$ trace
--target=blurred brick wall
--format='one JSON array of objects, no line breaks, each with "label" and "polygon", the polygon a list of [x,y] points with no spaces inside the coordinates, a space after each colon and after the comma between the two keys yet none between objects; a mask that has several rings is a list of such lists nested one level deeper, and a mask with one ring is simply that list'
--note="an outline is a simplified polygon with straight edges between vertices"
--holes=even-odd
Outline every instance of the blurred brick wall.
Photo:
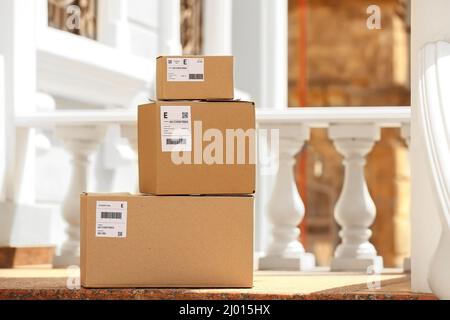
[{"label": "blurred brick wall", "polygon": [[[301,21],[300,0],[289,0],[289,106],[299,106],[303,100],[307,106],[373,106],[410,105],[409,72],[409,29],[406,22],[407,15],[403,0],[381,0],[377,1],[355,0],[306,0],[307,21]],[[385,259],[385,266],[400,265],[404,256],[409,255],[409,166],[406,146],[395,129],[384,129],[380,141],[369,156],[366,175],[370,191],[377,207],[377,217],[373,229],[374,233],[372,240],[379,252]],[[341,189],[343,173],[341,158],[328,138],[326,130],[313,130],[311,140],[307,147],[306,164],[307,248],[316,253],[320,264],[328,264],[338,239],[333,217],[333,208]],[[369,30],[366,25],[368,5],[380,5],[382,16],[382,30]],[[306,70],[302,70],[302,56],[298,53],[306,47]],[[303,97],[300,83],[303,78],[307,82]],[[303,48],[299,43],[303,32],[307,36]]]},{"label": "blurred brick wall", "polygon": [[181,0],[180,5],[180,19],[181,41],[183,50],[183,54],[190,55],[198,55],[202,53],[202,12],[203,4],[202,0]]}]

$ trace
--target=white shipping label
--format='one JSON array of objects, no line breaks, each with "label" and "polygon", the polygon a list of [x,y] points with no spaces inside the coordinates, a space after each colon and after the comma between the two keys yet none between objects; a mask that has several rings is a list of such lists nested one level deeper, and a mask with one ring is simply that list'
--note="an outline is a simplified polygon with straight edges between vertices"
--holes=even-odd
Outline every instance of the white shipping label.
[{"label": "white shipping label", "polygon": [[195,81],[193,82],[204,81],[205,76],[204,73],[204,58],[167,58],[167,81],[180,82],[188,82]]},{"label": "white shipping label", "polygon": [[162,152],[175,152],[179,151],[190,152],[192,151],[191,110],[191,106],[160,106],[161,128],[161,139]]},{"label": "white shipping label", "polygon": [[115,237],[122,238],[126,237],[127,225],[127,201],[96,201],[96,237]]}]

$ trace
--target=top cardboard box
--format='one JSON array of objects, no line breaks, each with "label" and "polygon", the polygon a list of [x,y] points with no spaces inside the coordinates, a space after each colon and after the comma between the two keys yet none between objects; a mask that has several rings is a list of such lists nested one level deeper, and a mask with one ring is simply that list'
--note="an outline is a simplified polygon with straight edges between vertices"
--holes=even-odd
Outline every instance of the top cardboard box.
[{"label": "top cardboard box", "polygon": [[156,71],[156,96],[158,100],[232,100],[234,96],[233,69],[233,56],[161,56],[157,58]]}]

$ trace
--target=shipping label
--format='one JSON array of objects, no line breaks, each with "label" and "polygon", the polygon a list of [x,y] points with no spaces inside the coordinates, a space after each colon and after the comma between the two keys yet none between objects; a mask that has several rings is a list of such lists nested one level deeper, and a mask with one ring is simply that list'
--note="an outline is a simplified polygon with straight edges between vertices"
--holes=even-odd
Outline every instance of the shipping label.
[{"label": "shipping label", "polygon": [[161,128],[161,140],[162,152],[175,152],[177,151],[192,152],[192,138],[191,115],[191,106],[160,106]]},{"label": "shipping label", "polygon": [[127,201],[96,201],[96,237],[110,237],[125,238],[127,229]]},{"label": "shipping label", "polygon": [[204,70],[204,58],[167,58],[167,81],[174,82],[200,82],[204,81],[205,77]]}]

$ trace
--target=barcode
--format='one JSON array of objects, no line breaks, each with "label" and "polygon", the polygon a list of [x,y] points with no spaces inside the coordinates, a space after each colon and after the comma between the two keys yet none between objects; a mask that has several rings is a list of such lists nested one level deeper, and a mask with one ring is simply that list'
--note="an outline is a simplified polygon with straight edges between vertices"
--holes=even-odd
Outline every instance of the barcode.
[{"label": "barcode", "polygon": [[104,219],[122,219],[122,212],[101,212],[101,218]]},{"label": "barcode", "polygon": [[189,113],[187,112],[182,112],[182,119],[188,119],[189,117]]},{"label": "barcode", "polygon": [[173,145],[186,144],[186,139],[182,138],[178,139],[166,139],[166,143],[169,145]]},{"label": "barcode", "polygon": [[189,79],[192,80],[202,80],[203,78],[203,74],[189,74]]}]

